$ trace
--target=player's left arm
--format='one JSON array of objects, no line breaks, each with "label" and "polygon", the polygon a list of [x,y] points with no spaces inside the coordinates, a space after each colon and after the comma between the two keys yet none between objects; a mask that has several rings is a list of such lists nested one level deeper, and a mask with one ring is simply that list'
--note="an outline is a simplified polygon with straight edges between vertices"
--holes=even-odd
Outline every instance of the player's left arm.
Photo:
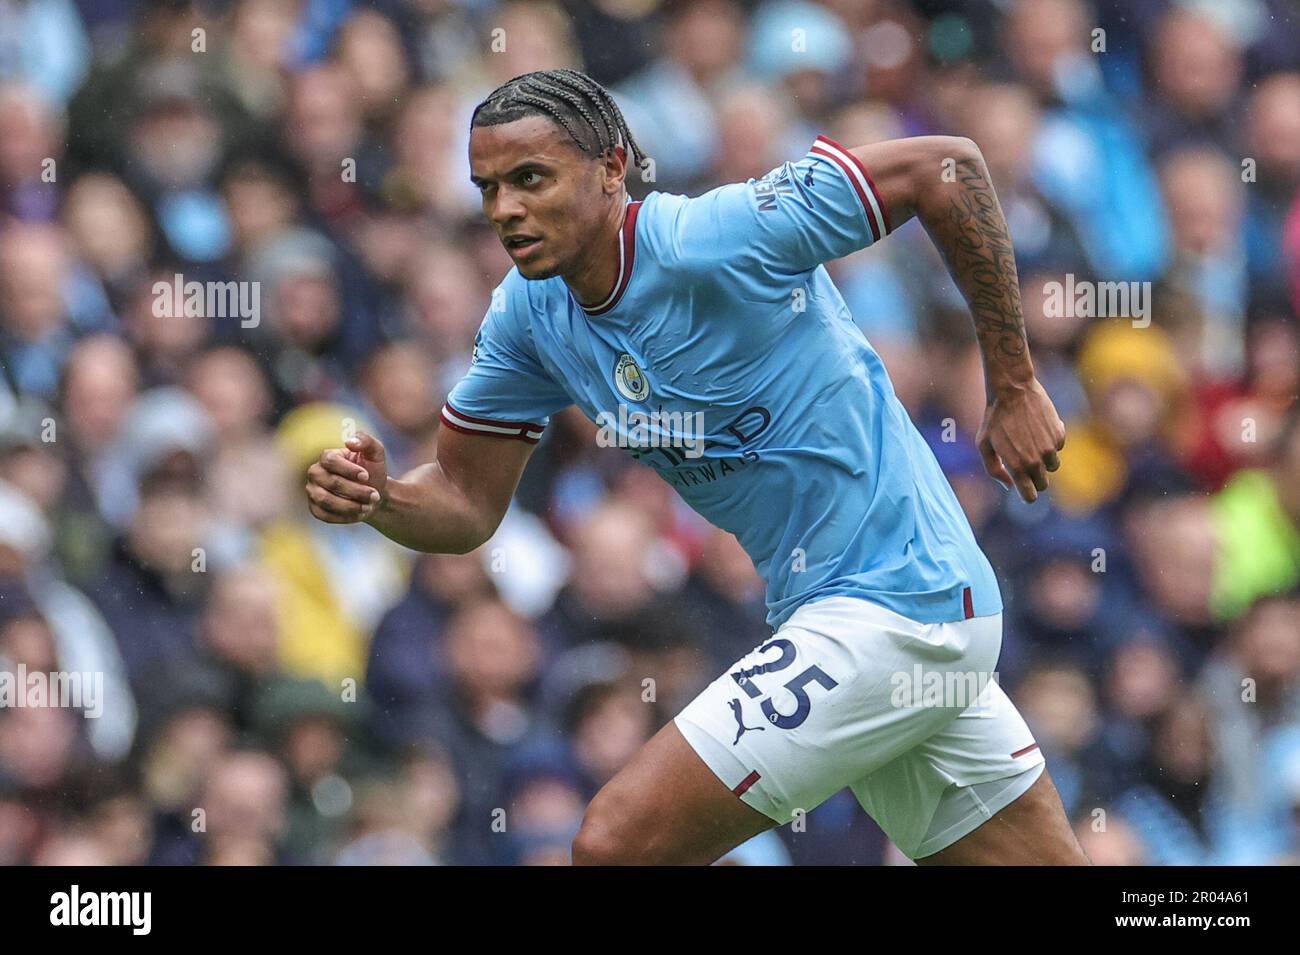
[{"label": "player's left arm", "polygon": [[961,137],[929,136],[882,142],[849,150],[869,172],[893,230],[915,215],[935,243],[970,308],[983,357],[988,404],[977,440],[988,473],[1006,485],[1015,484],[1026,501],[1033,501],[1048,486],[1046,473],[1057,470],[1066,429],[1046,392],[1036,378],[1026,339],[1014,252],[1009,230],[980,150],[973,141]]}]

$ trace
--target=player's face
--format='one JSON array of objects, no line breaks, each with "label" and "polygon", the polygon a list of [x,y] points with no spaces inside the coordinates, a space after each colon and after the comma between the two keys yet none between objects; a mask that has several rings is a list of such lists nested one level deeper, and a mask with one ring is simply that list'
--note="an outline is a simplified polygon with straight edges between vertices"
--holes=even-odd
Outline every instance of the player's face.
[{"label": "player's face", "polygon": [[559,125],[543,117],[528,117],[506,124],[473,128],[470,141],[470,177],[482,193],[483,210],[521,274],[529,280],[575,273],[583,264],[592,235],[598,235],[610,192],[605,164],[582,153]]}]

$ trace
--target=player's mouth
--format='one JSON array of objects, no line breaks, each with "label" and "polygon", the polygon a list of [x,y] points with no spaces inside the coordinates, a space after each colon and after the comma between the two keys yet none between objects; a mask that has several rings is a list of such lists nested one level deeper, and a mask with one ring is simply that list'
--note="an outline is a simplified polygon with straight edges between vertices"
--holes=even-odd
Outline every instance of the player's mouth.
[{"label": "player's mouth", "polygon": [[540,237],[520,234],[515,234],[503,237],[503,243],[509,254],[516,260],[528,258],[539,249],[542,241]]}]

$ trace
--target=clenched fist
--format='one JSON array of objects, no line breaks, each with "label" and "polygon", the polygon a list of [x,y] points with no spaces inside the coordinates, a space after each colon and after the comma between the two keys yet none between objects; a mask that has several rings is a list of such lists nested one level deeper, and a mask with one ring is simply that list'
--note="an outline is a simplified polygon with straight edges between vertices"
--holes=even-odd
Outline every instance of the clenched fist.
[{"label": "clenched fist", "polygon": [[310,511],[314,517],[328,523],[339,524],[358,523],[366,520],[386,501],[387,473],[385,452],[381,441],[368,434],[360,432],[346,443],[346,448],[325,450],[319,460],[308,469],[306,491]]},{"label": "clenched fist", "polygon": [[1005,390],[988,405],[976,440],[987,472],[1007,488],[1015,486],[1025,501],[1032,502],[1048,487],[1047,473],[1056,471],[1060,465],[1058,453],[1065,445],[1065,428],[1045,390],[1035,378],[1022,388]]}]

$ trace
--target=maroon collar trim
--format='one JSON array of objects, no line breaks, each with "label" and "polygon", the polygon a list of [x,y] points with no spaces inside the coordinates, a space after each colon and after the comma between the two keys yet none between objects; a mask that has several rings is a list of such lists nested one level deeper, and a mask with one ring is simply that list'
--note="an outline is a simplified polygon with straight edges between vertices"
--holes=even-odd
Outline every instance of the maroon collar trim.
[{"label": "maroon collar trim", "polygon": [[607,313],[618,304],[629,283],[633,268],[636,244],[635,237],[635,224],[642,201],[634,201],[627,204],[623,223],[620,230],[619,265],[618,275],[612,291],[604,301],[595,306],[589,307],[578,304],[588,316],[597,316]]}]

